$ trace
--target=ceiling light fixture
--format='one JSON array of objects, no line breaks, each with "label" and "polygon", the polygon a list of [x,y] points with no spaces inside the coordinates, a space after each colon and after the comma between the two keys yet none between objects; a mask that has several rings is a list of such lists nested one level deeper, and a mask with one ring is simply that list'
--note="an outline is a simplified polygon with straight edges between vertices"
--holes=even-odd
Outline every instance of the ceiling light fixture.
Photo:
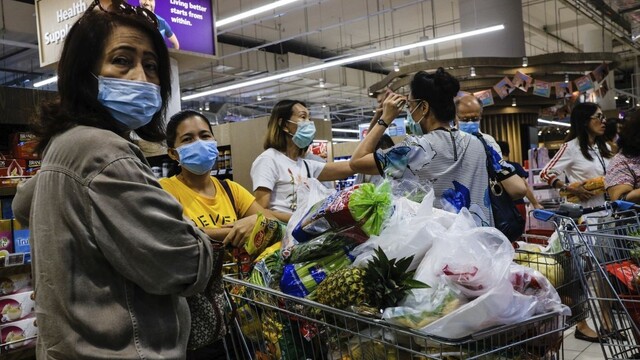
[{"label": "ceiling light fixture", "polygon": [[34,88],[38,88],[58,81],[58,76],[53,76],[51,78],[37,82],[33,84]]},{"label": "ceiling light fixture", "polygon": [[569,83],[569,75],[567,74],[565,74],[564,82],[567,83]]},{"label": "ceiling light fixture", "polygon": [[281,1],[276,1],[270,4],[259,7],[236,15],[231,16],[227,18],[220,20],[215,23],[215,26],[218,27],[224,26],[229,24],[261,13],[266,12],[279,7],[295,2],[300,0],[279,0]]},{"label": "ceiling light fixture", "polygon": [[539,118],[536,120],[540,123],[554,125],[568,127],[572,126],[571,125],[567,123],[556,121],[546,120]]},{"label": "ceiling light fixture", "polygon": [[512,102],[511,106],[516,107],[517,105],[515,96],[513,99],[512,97]]},{"label": "ceiling light fixture", "polygon": [[359,130],[353,129],[348,129],[332,128],[332,132],[336,132],[351,133],[359,133]]},{"label": "ceiling light fixture", "polygon": [[618,96],[616,94],[614,97],[614,100],[618,100]]},{"label": "ceiling light fixture", "polygon": [[325,86],[325,80],[322,78],[320,78],[319,81],[319,85],[317,85],[321,88],[324,88]]},{"label": "ceiling light fixture", "polygon": [[340,142],[359,142],[360,140],[356,138],[333,138],[332,141],[333,143]]},{"label": "ceiling light fixture", "polygon": [[522,59],[522,67],[527,67],[528,65],[528,59],[525,55]]},{"label": "ceiling light fixture", "polygon": [[326,108],[327,107],[326,103],[322,103],[322,108]]},{"label": "ceiling light fixture", "polygon": [[627,98],[625,102],[628,104],[630,103],[630,100],[628,99]]},{"label": "ceiling light fixture", "polygon": [[210,109],[210,104],[209,102],[205,102],[204,110],[207,111],[211,110]]},{"label": "ceiling light fixture", "polygon": [[278,74],[241,82],[182,97],[183,101],[189,100],[214,94],[221,93],[263,83],[275,81],[284,78],[318,71],[332,67],[346,64],[403,51],[410,49],[446,42],[483,34],[504,29],[504,24],[483,28],[419,42],[370,53],[349,57],[327,62],[312,66],[308,66]]},{"label": "ceiling light fixture", "polygon": [[262,101],[262,97],[259,93],[256,98],[257,101]]},{"label": "ceiling light fixture", "polygon": [[373,92],[369,91],[368,94],[369,96],[373,96],[375,94]]},{"label": "ceiling light fixture", "polygon": [[394,73],[395,72],[399,72],[400,70],[400,69],[398,61],[394,61],[393,66]]},{"label": "ceiling light fixture", "polygon": [[471,77],[475,77],[476,75],[475,67],[471,66],[470,69],[470,75]]}]

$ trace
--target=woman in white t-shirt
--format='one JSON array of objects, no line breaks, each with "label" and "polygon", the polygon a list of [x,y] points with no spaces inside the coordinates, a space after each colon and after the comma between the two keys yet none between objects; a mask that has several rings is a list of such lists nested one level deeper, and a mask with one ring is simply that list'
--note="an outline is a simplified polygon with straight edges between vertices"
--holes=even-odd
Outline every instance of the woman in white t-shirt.
[{"label": "woman in white t-shirt", "polygon": [[333,162],[323,163],[303,158],[315,135],[315,125],[310,119],[309,111],[303,102],[294,100],[280,100],[272,110],[265,138],[264,147],[265,151],[256,158],[252,165],[251,174],[256,201],[262,206],[271,210],[274,215],[282,221],[288,221],[292,214],[297,208],[297,200],[296,187],[307,178],[315,178],[321,181],[331,181],[345,178],[353,174],[348,162]]}]

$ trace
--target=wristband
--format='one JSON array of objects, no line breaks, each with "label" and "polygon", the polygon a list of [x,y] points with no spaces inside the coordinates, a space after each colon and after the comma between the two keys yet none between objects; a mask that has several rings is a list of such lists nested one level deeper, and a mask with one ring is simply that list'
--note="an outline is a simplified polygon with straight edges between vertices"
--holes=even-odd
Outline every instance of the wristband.
[{"label": "wristband", "polygon": [[377,124],[384,126],[386,128],[387,128],[390,126],[381,118],[377,120]]}]

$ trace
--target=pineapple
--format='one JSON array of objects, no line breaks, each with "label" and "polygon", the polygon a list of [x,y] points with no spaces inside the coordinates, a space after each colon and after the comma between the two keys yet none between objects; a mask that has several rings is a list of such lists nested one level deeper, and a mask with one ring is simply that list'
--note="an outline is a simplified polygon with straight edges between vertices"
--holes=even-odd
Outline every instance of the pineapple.
[{"label": "pineapple", "polygon": [[352,267],[341,269],[331,274],[319,284],[316,290],[316,301],[329,306],[340,309],[345,309],[350,306],[361,307],[372,307],[378,312],[386,308],[396,306],[412,289],[425,288],[429,286],[413,279],[415,271],[406,271],[413,259],[413,255],[399,260],[393,259],[388,259],[383,250],[379,248],[375,251],[375,255],[365,268]]}]

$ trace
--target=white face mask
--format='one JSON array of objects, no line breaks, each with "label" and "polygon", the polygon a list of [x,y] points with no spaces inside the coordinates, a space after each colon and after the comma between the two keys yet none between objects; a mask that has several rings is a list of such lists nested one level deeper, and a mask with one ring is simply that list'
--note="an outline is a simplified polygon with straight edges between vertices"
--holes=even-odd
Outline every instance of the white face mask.
[{"label": "white face mask", "polygon": [[113,118],[130,129],[134,130],[148,124],[156,113],[162,108],[162,101],[160,91],[160,86],[152,83],[146,82],[98,76],[98,101],[109,111]]}]

